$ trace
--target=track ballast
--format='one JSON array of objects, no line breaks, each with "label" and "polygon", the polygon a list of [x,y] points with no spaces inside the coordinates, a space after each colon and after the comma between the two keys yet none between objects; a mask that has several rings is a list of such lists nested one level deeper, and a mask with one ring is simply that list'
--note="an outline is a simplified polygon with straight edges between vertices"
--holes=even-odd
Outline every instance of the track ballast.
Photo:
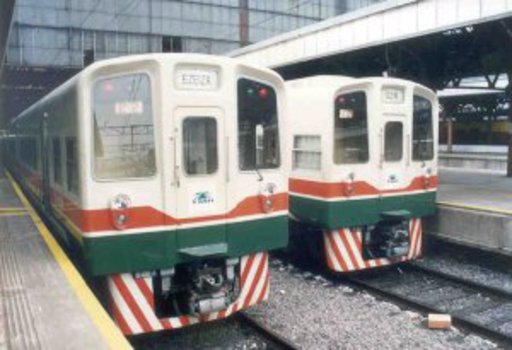
[{"label": "track ballast", "polygon": [[349,281],[359,286],[382,296],[427,312],[451,314],[454,324],[462,326],[472,331],[501,342],[512,344],[512,293],[493,288],[437,271],[424,268],[412,264],[390,269],[385,273],[377,271],[373,273],[360,274],[349,277]]}]

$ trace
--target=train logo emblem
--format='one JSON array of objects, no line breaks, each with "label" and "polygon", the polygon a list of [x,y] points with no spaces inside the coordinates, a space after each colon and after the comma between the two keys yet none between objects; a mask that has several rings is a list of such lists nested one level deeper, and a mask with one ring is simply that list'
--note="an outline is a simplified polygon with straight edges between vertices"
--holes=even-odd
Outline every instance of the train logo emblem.
[{"label": "train logo emblem", "polygon": [[209,191],[201,191],[195,193],[192,203],[195,204],[207,204],[215,202],[213,197],[210,193]]}]

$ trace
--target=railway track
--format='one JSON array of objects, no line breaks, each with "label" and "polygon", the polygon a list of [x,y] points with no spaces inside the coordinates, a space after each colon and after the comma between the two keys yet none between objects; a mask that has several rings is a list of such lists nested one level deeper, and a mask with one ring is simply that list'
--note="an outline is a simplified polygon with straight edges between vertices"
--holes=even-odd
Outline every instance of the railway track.
[{"label": "railway track", "polygon": [[239,322],[249,327],[255,331],[261,336],[269,341],[268,343],[269,345],[268,349],[293,350],[297,350],[300,348],[281,335],[269,328],[265,325],[255,319],[244,312],[239,312],[236,316]]},{"label": "railway track", "polygon": [[455,324],[492,339],[508,346],[512,346],[512,293],[483,285],[434,270],[411,264],[399,268],[389,269],[387,274],[381,271],[373,271],[369,273],[355,275],[347,278],[349,282],[386,298],[426,312],[430,312],[450,314]]},{"label": "railway track", "polygon": [[135,350],[185,349],[194,350],[209,349],[213,348],[218,349],[252,349],[256,350],[260,349],[271,350],[295,350],[300,348],[287,339],[267,327],[242,311],[226,319],[171,331],[138,335],[130,338],[130,341]]}]

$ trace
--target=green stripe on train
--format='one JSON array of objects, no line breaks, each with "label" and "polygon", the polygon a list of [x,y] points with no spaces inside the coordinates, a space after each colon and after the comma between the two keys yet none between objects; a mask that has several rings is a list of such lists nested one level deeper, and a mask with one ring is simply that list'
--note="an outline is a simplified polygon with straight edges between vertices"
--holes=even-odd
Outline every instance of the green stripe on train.
[{"label": "green stripe on train", "polygon": [[417,194],[370,198],[364,199],[352,199],[337,201],[327,201],[290,195],[290,212],[301,221],[313,226],[330,229],[338,229],[344,227],[351,227],[374,224],[382,220],[381,213],[400,210],[406,210],[410,212],[412,217],[419,217],[428,216],[434,214],[436,209],[436,192],[427,192]]},{"label": "green stripe on train", "polygon": [[177,230],[125,235],[122,234],[104,237],[84,238],[85,260],[88,266],[88,272],[94,275],[101,275],[113,273],[145,271],[170,268],[178,264],[194,260],[185,254],[180,254],[180,249],[202,246],[213,246],[217,243],[227,243],[227,252],[226,257],[236,257],[258,252],[281,248],[286,246],[288,242],[288,215],[280,216],[228,224]]}]

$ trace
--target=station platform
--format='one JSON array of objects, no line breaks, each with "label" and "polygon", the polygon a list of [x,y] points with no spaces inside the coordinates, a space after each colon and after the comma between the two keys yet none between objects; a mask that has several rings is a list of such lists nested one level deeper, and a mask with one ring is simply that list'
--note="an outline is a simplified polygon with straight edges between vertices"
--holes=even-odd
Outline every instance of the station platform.
[{"label": "station platform", "polygon": [[14,182],[0,168],[0,349],[131,349],[130,345],[107,314],[72,264]]},{"label": "station platform", "polygon": [[441,152],[439,155],[439,160],[438,162],[440,166],[452,168],[471,169],[483,169],[500,172],[506,172],[507,166],[507,153],[486,153],[476,152],[472,153],[466,152],[454,152],[450,153],[446,152]]},{"label": "station platform", "polygon": [[512,255],[512,178],[507,178],[502,172],[482,171],[466,169],[440,168],[438,182],[438,213],[425,221],[425,231],[429,234],[458,243],[508,255]]}]

